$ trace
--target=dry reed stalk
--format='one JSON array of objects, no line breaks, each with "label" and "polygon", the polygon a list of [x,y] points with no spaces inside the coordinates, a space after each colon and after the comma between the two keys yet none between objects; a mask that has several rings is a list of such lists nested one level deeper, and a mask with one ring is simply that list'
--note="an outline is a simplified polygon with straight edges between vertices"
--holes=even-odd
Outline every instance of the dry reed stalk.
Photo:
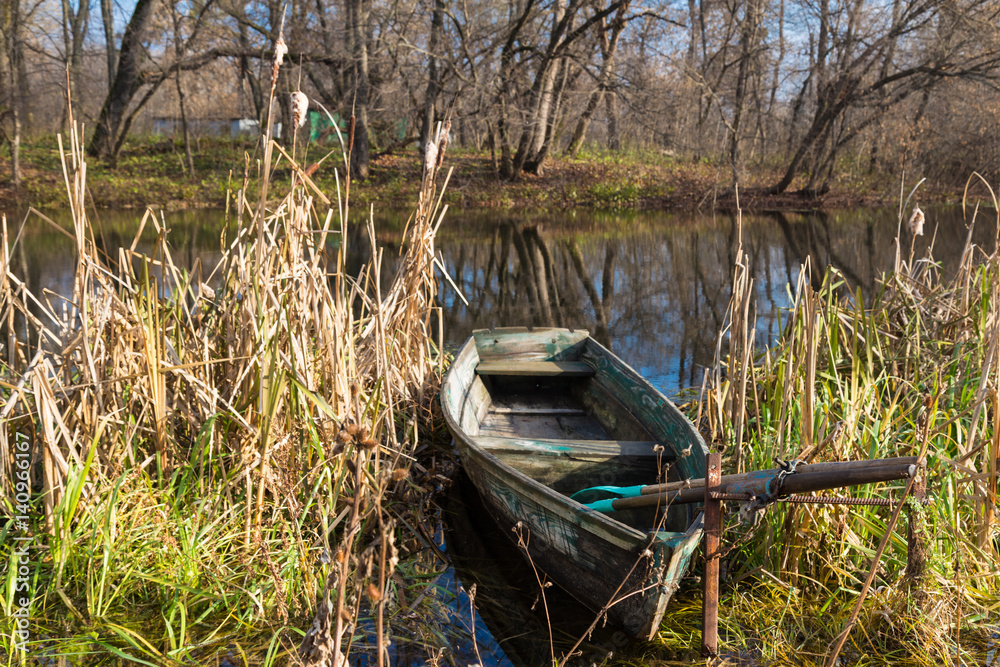
[{"label": "dry reed stalk", "polygon": [[[267,166],[262,172],[262,193],[255,210],[244,192],[237,199],[239,227],[213,276],[215,287],[182,270],[173,259],[163,225],[148,211],[130,248],[119,250],[117,267],[104,264],[91,240],[92,233],[83,205],[86,169],[77,131],[63,160],[78,256],[73,296],[54,306],[32,294],[10,271],[11,244],[5,222],[0,251],[0,319],[9,326],[5,354],[12,382],[0,385],[8,400],[3,407],[3,419],[31,420],[38,425],[37,456],[44,469],[46,527],[53,532],[68,481],[85,470],[81,503],[103,502],[123,469],[141,477],[156,469],[182,476],[196,472],[198,489],[214,489],[210,501],[242,528],[233,546],[245,560],[275,571],[270,553],[262,547],[272,526],[288,521],[299,531],[301,507],[316,503],[316,489],[323,487],[322,514],[330,520],[326,527],[303,526],[313,537],[296,538],[303,558],[333,530],[341,533],[336,552],[343,554],[329,583],[339,590],[325,626],[332,656],[339,655],[357,622],[359,592],[369,583],[377,590],[380,620],[386,611],[387,583],[398,561],[388,491],[403,479],[417,443],[417,423],[426,418],[441,368],[432,316],[436,294],[434,234],[443,214],[435,178],[447,141],[445,128],[439,128],[433,170],[426,175],[417,212],[408,228],[399,272],[386,286],[379,281],[380,249],[357,277],[343,272],[348,206],[338,195],[337,209],[318,214],[308,184],[294,188],[271,209],[266,206]],[[43,341],[30,364],[13,333],[17,317]],[[361,556],[361,528],[380,526],[377,555]],[[136,253],[140,234],[149,227],[158,235],[155,254],[149,258]],[[340,250],[329,258],[326,240],[339,234]],[[302,443],[308,431],[319,435],[315,451]],[[357,429],[347,443],[333,437],[344,428]],[[281,577],[275,574],[275,594],[284,606]],[[77,512],[72,521],[95,520],[90,514]],[[368,234],[374,239],[373,216],[369,216]],[[389,633],[388,623],[380,621],[380,633]]]},{"label": "dry reed stalk", "polygon": [[744,458],[745,424],[747,417],[747,391],[748,381],[753,372],[753,355],[755,343],[755,316],[752,312],[754,282],[749,269],[749,257],[743,253],[741,248],[738,262],[735,269],[730,310],[730,346],[728,358],[729,405],[728,409],[733,421],[733,468],[737,473],[744,472]]},{"label": "dry reed stalk", "polygon": [[[937,503],[923,510],[934,540],[929,543],[928,567],[919,596],[906,597],[907,587],[881,597],[872,616],[889,624],[867,623],[870,642],[904,640],[908,644],[944,655],[956,640],[947,629],[992,611],[997,596],[996,515],[997,469],[1000,464],[1000,292],[1000,255],[972,248],[970,232],[957,272],[946,276],[930,255],[920,258],[897,251],[895,269],[872,296],[839,292],[843,277],[832,270],[817,291],[810,285],[808,265],[802,268],[781,339],[751,371],[745,410],[738,410],[734,353],[737,327],[733,327],[729,374],[723,378],[719,365],[708,375],[700,411],[710,416],[713,429],[739,424],[743,415],[752,415],[761,422],[746,433],[747,467],[769,467],[772,455],[806,460],[885,457],[920,452],[930,436],[928,478],[929,494]],[[887,535],[893,522],[871,510],[845,511],[791,506],[782,519],[767,517],[759,544],[746,545],[737,561],[752,573],[778,568],[830,596],[823,608],[836,609],[841,591],[857,589],[856,569],[867,566],[876,542]],[[882,572],[902,572],[906,561],[905,541],[887,540]],[[927,395],[942,392],[927,417],[936,425],[929,437],[925,420],[915,418]],[[742,266],[734,267],[734,302],[740,293]]]}]

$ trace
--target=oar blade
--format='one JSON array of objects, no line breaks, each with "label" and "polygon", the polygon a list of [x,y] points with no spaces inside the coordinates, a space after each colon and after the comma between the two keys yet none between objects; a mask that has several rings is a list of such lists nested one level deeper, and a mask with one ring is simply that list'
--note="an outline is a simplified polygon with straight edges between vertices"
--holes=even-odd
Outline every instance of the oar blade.
[{"label": "oar blade", "polygon": [[570,496],[574,500],[583,504],[588,504],[603,500],[635,497],[640,496],[643,486],[638,486],[621,487],[615,486],[598,486],[586,488],[576,492]]}]

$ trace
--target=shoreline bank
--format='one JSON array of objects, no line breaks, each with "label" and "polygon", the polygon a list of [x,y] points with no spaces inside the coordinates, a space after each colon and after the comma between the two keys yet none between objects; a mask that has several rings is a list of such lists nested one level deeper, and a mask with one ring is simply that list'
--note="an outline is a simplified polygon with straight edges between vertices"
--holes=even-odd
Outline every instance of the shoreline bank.
[{"label": "shoreline bank", "polygon": [[[591,152],[576,158],[553,156],[540,174],[525,174],[515,181],[502,180],[489,153],[458,149],[450,158],[454,169],[443,201],[453,207],[490,209],[584,209],[607,210],[770,211],[822,210],[861,206],[884,206],[896,203],[899,190],[898,177],[892,174],[842,174],[830,190],[822,194],[801,192],[804,183],[795,183],[790,191],[777,195],[766,194],[767,188],[780,178],[780,168],[761,166],[749,167],[737,197],[728,165],[647,151]],[[226,207],[240,188],[252,191],[257,185],[254,145],[205,140],[195,158],[195,175],[187,175],[181,164],[182,145],[169,140],[145,138],[123,149],[116,168],[94,161],[88,164],[88,205],[97,209],[158,207],[168,210]],[[0,201],[10,209],[47,208],[63,204],[65,194],[56,141],[47,137],[26,143],[22,149],[23,179],[19,188],[10,184],[10,158],[0,155]],[[352,206],[410,207],[416,199],[422,165],[414,149],[373,158],[369,179],[351,184]],[[321,164],[311,176],[321,190],[335,200],[338,186],[333,170],[343,171],[341,163],[323,159],[325,150],[311,145],[297,160],[304,165]],[[960,199],[961,188],[925,182],[920,192],[921,203],[943,203]],[[291,170],[286,162],[278,161],[270,179],[277,187],[291,184]],[[251,173],[244,179],[244,164],[251,164]]]}]

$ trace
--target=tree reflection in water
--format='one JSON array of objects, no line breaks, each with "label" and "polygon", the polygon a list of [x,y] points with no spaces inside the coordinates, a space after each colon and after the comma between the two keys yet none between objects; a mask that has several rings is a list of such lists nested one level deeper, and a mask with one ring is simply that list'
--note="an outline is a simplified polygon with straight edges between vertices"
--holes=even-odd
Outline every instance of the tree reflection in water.
[{"label": "tree reflection in water", "polygon": [[[711,366],[730,297],[732,272],[740,242],[747,256],[754,289],[758,345],[765,345],[778,334],[780,308],[789,304],[789,285],[795,285],[803,262],[810,257],[810,283],[817,287],[827,267],[835,266],[847,280],[845,290],[871,290],[881,272],[892,264],[897,223],[896,211],[860,209],[826,213],[774,213],[743,216],[741,226],[736,216],[654,212],[630,213],[449,211],[436,243],[446,268],[468,301],[468,306],[446,284],[441,291],[445,344],[456,348],[475,328],[516,325],[577,327],[586,329],[668,393],[701,384],[703,369]],[[12,259],[12,269],[35,294],[69,295],[75,263],[73,242],[40,223],[28,224]],[[218,211],[186,211],[165,215],[174,256],[210,275],[219,258],[221,215]],[[936,256],[946,268],[958,258],[968,231],[957,208],[928,211],[928,234],[916,240],[918,257],[933,237]],[[118,245],[129,245],[140,215],[127,212],[102,212],[100,242],[112,259],[118,257]],[[367,231],[359,224],[348,233],[346,270],[355,276],[372,253]],[[380,231],[378,240],[384,247],[381,284],[388,285],[395,270],[399,232]],[[981,217],[973,238],[988,250],[994,248],[994,223]],[[403,223],[388,212],[376,213],[376,230],[400,229]],[[909,255],[911,240],[904,227],[903,254]],[[152,239],[139,250],[154,251]],[[23,321],[14,326],[23,335]]]},{"label": "tree reflection in water", "polygon": [[[794,285],[808,256],[809,282],[817,288],[828,267],[836,267],[846,280],[844,290],[869,292],[895,255],[896,212],[864,210],[827,213],[772,213],[742,217],[742,226],[736,215],[701,216],[674,214],[551,216],[547,219],[455,215],[451,220],[456,233],[447,233],[438,242],[446,267],[470,304],[466,305],[446,288],[442,296],[445,335],[450,345],[458,345],[474,328],[516,325],[578,327],[590,329],[595,337],[669,393],[701,383],[703,370],[714,362],[717,334],[722,329],[730,297],[732,273],[740,243],[748,257],[755,298],[758,345],[767,345],[778,333],[781,309],[790,303],[789,285]],[[959,210],[944,210],[931,215],[938,224],[934,253],[946,266],[958,257],[967,232]],[[994,230],[981,223],[976,237],[991,249]],[[930,236],[916,239],[918,254],[924,250]],[[909,254],[911,239],[904,231],[903,252]]]}]

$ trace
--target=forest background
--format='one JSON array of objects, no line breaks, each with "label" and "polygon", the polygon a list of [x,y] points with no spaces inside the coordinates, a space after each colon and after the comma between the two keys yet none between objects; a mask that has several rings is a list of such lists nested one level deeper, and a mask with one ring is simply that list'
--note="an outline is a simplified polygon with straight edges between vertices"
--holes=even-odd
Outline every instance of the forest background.
[{"label": "forest background", "polygon": [[[87,152],[97,159],[89,177],[96,204],[108,206],[222,204],[255,159],[253,134],[268,117],[270,65],[281,25],[291,67],[281,69],[273,115],[290,128],[289,92],[301,89],[311,99],[309,124],[297,133],[316,161],[332,148],[331,122],[356,118],[351,172],[382,187],[374,198],[403,200],[419,179],[419,152],[436,120],[449,118],[460,165],[455,195],[467,204],[512,205],[525,203],[698,206],[741,188],[747,201],[762,197],[793,202],[837,195],[898,197],[900,177],[927,177],[932,190],[956,192],[975,169],[992,182],[1000,169],[1000,2],[991,0],[350,0],[4,0],[0,4],[0,197],[24,205],[43,205],[62,196],[54,133],[67,130],[71,113],[87,127]],[[524,195],[525,182],[548,187],[549,195]],[[471,195],[463,185],[478,182],[490,191]]]}]

